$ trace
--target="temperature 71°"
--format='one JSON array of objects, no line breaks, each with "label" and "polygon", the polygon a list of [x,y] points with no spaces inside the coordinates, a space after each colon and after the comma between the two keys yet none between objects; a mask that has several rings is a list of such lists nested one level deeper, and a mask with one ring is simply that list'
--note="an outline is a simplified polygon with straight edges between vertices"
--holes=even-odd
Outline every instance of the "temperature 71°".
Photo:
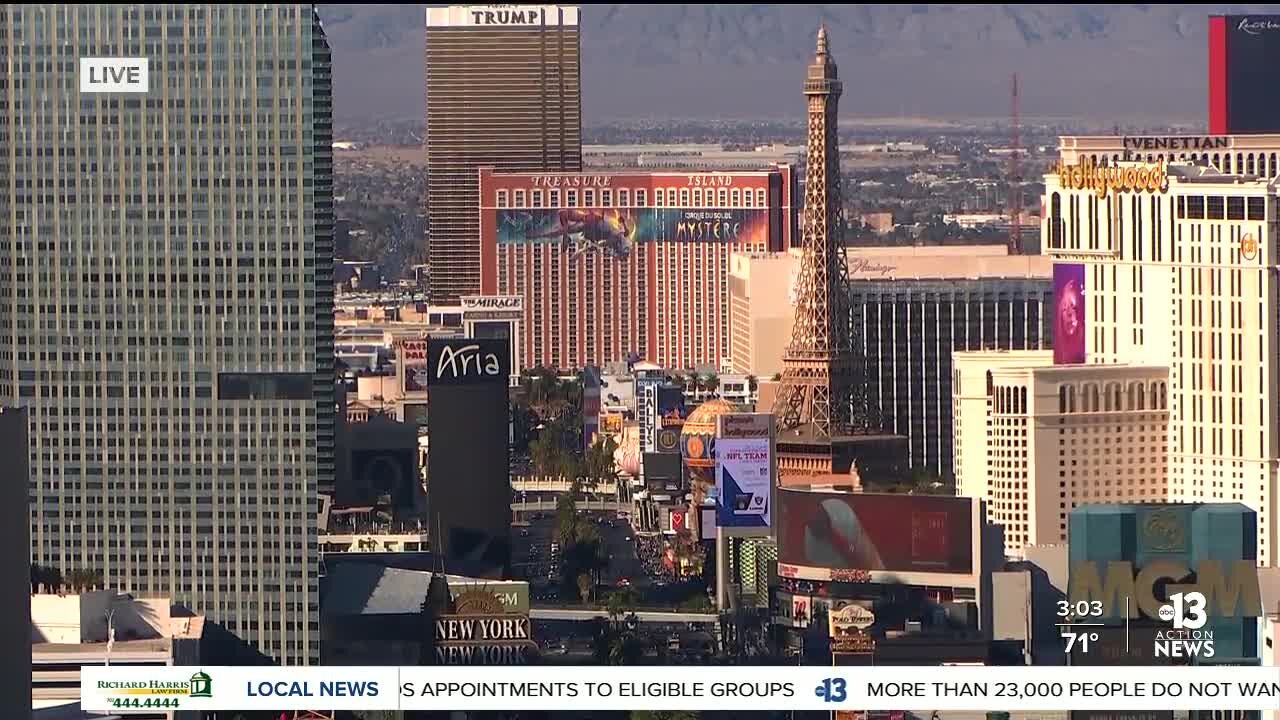
[{"label": "temperature 71\u00b0", "polygon": [[1096,632],[1089,632],[1069,630],[1062,630],[1061,635],[1067,642],[1065,650],[1066,653],[1071,653],[1074,647],[1078,644],[1081,653],[1086,653],[1089,651],[1089,645],[1091,641],[1097,641],[1100,635]]}]

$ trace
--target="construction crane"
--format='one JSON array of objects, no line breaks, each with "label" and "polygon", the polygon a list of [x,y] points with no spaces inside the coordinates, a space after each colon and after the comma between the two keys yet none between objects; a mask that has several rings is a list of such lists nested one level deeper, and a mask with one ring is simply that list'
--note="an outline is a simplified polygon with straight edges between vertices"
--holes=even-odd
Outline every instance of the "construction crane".
[{"label": "construction crane", "polygon": [[1020,254],[1022,247],[1021,230],[1021,216],[1023,207],[1021,165],[1022,144],[1020,126],[1018,75],[1015,71],[1011,78],[1011,104],[1010,108],[1011,124],[1011,148],[1009,163],[1007,214],[1010,220],[1009,247],[1009,254]]}]

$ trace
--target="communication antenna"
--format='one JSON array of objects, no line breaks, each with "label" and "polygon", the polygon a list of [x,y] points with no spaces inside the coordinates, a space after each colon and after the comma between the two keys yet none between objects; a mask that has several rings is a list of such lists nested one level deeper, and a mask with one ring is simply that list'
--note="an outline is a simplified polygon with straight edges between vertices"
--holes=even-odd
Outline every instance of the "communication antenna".
[{"label": "communication antenna", "polygon": [[1019,254],[1022,248],[1021,227],[1021,217],[1023,201],[1022,194],[1021,157],[1022,146],[1020,126],[1018,75],[1015,71],[1011,78],[1011,129],[1012,137],[1009,167],[1009,189],[1008,214],[1011,224],[1009,238],[1009,254]]}]

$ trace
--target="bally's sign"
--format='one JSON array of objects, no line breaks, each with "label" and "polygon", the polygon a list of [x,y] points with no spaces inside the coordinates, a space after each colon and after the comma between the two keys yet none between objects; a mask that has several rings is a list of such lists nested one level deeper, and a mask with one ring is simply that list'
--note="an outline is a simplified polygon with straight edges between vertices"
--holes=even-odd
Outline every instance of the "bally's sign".
[{"label": "bally's sign", "polygon": [[461,385],[508,384],[510,371],[509,345],[506,341],[468,338],[451,338],[447,339],[433,339],[428,342],[427,365],[427,379],[429,385]]},{"label": "bally's sign", "polygon": [[1164,159],[1150,164],[1115,166],[1101,166],[1089,159],[1085,159],[1075,165],[1068,165],[1058,161],[1056,172],[1062,189],[1092,190],[1099,198],[1105,197],[1110,191],[1123,192],[1164,192],[1167,188],[1167,174]]}]

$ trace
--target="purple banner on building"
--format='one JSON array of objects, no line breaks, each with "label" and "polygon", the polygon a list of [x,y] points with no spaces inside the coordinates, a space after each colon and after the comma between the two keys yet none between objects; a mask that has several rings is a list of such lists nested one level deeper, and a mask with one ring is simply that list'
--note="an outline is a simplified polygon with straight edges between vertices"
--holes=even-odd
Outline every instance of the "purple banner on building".
[{"label": "purple banner on building", "polygon": [[1083,264],[1060,264],[1053,265],[1054,309],[1054,364],[1083,364],[1086,358],[1086,320],[1085,273]]}]

